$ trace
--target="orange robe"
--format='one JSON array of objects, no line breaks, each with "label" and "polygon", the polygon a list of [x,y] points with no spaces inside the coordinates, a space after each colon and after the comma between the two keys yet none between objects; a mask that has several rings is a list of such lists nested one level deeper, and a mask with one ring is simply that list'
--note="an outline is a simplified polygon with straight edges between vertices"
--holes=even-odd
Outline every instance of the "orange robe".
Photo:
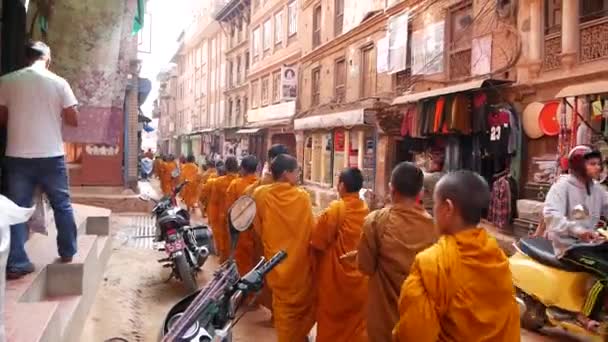
[{"label": "orange robe", "polygon": [[228,207],[226,205],[226,195],[228,187],[232,181],[236,179],[238,175],[234,173],[231,173],[214,179],[210,199],[209,206],[213,205],[218,209],[215,218],[215,225],[212,224],[213,233],[219,258],[222,263],[227,260],[230,254],[230,236],[227,221],[226,219]]},{"label": "orange robe", "polygon": [[199,169],[197,165],[193,163],[187,163],[182,165],[181,169],[180,178],[180,182],[188,181],[181,193],[182,198],[188,208],[194,208],[198,200],[198,196],[199,184],[200,180]]},{"label": "orange robe", "polygon": [[277,332],[278,342],[296,342],[303,341],[315,323],[315,287],[313,279],[313,259],[310,248],[311,234],[314,225],[314,221],[309,194],[304,190],[284,182],[278,182],[268,185],[262,186],[255,190],[253,197],[256,203],[257,213],[254,222],[254,229],[261,238],[266,259],[270,258],[281,249],[287,253],[287,258],[267,275],[266,280],[273,293],[273,304],[274,324]]},{"label": "orange robe", "polygon": [[154,175],[160,178],[161,168],[163,164],[163,162],[160,158],[156,158],[154,161],[153,166],[153,171]]},{"label": "orange robe", "polygon": [[[263,185],[267,185],[273,183],[273,179],[271,173],[263,173],[261,178],[246,188],[244,193],[249,196],[253,196],[254,191],[258,188]],[[258,302],[272,312],[273,305],[272,304],[272,297],[273,299],[272,291],[267,284],[265,284],[258,298]],[[264,249],[261,240],[260,236],[253,230],[249,230],[253,232],[254,247],[253,258],[254,261],[260,260],[260,258],[264,256]]]},{"label": "orange robe", "polygon": [[369,211],[365,203],[356,193],[343,196],[340,200],[332,202],[326,210],[322,213],[312,234],[311,245],[320,252],[318,267],[316,271],[317,297],[317,342],[367,342],[366,325],[366,313],[365,309],[368,292],[368,278],[359,271],[356,258],[344,259],[340,260],[340,256],[357,249],[361,237],[364,220]]},{"label": "orange robe", "polygon": [[513,342],[520,341],[520,327],[519,310],[515,300],[515,294],[508,260],[494,239],[483,228],[470,228],[454,235],[444,236],[433,246],[417,255],[410,274],[402,286],[399,304],[400,319],[393,332],[393,340],[402,342],[411,341],[429,342],[434,341],[490,341]]},{"label": "orange robe", "polygon": [[[254,266],[254,235],[253,230],[250,229],[239,234],[237,245],[234,256],[240,274],[243,275],[249,272]],[[233,180],[227,190],[226,201],[226,207],[230,208],[235,201],[244,194],[247,187],[257,181],[257,175],[248,175],[234,180]]]},{"label": "orange robe", "polygon": [[176,161],[170,161],[168,162],[163,162],[162,167],[162,171],[160,177],[161,188],[164,195],[170,195],[173,190],[173,183],[172,173],[177,167]]}]

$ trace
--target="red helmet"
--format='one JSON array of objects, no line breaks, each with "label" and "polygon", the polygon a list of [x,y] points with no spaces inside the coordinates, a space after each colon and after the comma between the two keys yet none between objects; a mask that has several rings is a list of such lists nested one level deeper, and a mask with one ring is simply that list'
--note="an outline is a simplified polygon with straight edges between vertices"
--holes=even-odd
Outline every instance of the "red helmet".
[{"label": "red helmet", "polygon": [[587,174],[585,164],[588,159],[595,158],[602,158],[601,152],[587,145],[578,145],[571,150],[568,156],[568,168],[573,174],[583,178],[589,178]]}]

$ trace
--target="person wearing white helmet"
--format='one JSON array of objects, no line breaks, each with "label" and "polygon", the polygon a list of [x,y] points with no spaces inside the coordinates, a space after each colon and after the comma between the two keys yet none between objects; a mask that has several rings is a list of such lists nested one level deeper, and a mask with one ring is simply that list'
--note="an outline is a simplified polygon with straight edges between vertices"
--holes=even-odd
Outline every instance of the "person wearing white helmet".
[{"label": "person wearing white helmet", "polygon": [[[547,229],[547,236],[552,242],[556,255],[561,257],[567,248],[573,244],[580,242],[592,242],[599,239],[600,235],[595,230],[601,216],[608,216],[608,194],[597,181],[602,170],[602,157],[600,152],[586,145],[580,145],[573,148],[568,155],[568,174],[560,177],[551,187],[545,200],[543,215]],[[577,205],[585,208],[589,215],[583,218],[572,218],[570,214]]]}]

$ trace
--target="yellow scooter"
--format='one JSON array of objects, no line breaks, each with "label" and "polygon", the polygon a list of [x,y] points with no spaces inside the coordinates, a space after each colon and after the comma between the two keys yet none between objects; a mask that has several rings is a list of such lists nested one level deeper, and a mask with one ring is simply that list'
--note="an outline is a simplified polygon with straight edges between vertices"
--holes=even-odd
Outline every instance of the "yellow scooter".
[{"label": "yellow scooter", "polygon": [[[544,238],[523,238],[515,244],[516,252],[510,259],[510,266],[520,311],[521,324],[524,328],[535,331],[545,327],[557,327],[596,341],[608,341],[608,300],[608,287],[608,243],[583,244],[569,248],[562,258],[558,259],[555,255],[551,241]],[[575,208],[572,216],[582,218],[588,211]],[[603,229],[598,229],[604,236],[608,235]]]}]

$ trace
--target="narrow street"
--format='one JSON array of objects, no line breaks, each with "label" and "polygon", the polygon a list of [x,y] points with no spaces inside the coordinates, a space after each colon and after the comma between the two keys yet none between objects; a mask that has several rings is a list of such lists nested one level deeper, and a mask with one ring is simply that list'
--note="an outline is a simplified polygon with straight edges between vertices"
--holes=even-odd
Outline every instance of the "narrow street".
[{"label": "narrow street", "polygon": [[[157,260],[164,257],[164,253],[153,249],[149,230],[142,226],[150,223],[148,214],[143,213],[113,215],[111,219],[111,231],[113,239],[113,251],[94,304],[89,314],[81,340],[101,342],[111,338],[123,338],[130,342],[156,341],[159,337],[161,324],[170,307],[186,295],[180,283],[173,279],[168,281],[169,271],[161,267]],[[236,341],[274,341],[276,336],[270,322],[270,313],[261,307],[255,311],[247,312],[236,327],[234,337]],[[540,334],[522,330],[522,341],[529,342],[562,341],[581,341],[554,331]],[[203,286],[217,266],[217,260],[213,257],[208,260],[198,278],[199,286]],[[151,192],[153,188],[144,182],[144,192]],[[201,222],[201,217],[196,217],[195,222]],[[315,208],[318,213],[321,208]]]}]

